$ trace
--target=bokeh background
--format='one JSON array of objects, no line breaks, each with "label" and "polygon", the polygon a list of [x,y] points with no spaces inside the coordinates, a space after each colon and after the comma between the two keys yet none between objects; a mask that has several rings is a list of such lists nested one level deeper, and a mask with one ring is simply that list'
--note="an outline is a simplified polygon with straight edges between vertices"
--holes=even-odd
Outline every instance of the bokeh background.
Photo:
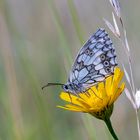
[{"label": "bokeh background", "polygon": [[[50,87],[43,90],[40,88],[48,82],[58,82],[65,83],[75,57],[78,51],[91,34],[101,27],[106,29],[113,41],[115,45],[118,57],[118,63],[123,63],[127,66],[127,61],[124,55],[124,50],[119,42],[106,26],[103,20],[105,18],[112,22],[112,8],[108,0],[43,0],[0,0],[0,140],[112,140],[111,136],[104,123],[104,122],[96,119],[87,114],[75,113],[56,108],[56,105],[60,105],[65,104],[59,98],[59,94],[62,89],[59,87]],[[139,10],[140,0],[121,0],[122,15],[126,28],[132,56],[133,71],[135,78],[136,87],[139,88],[140,78],[140,65],[139,61],[140,57],[140,8]],[[124,94],[122,94],[115,104],[114,112],[111,118],[115,130],[121,140],[137,140],[138,138],[135,113],[130,103]]]}]

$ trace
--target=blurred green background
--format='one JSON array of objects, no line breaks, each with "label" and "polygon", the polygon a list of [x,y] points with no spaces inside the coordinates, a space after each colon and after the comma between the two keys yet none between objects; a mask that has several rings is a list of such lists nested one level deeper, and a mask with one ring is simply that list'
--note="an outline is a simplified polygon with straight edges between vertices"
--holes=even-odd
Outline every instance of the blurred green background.
[{"label": "blurred green background", "polygon": [[[0,140],[113,140],[103,121],[98,120],[87,114],[75,113],[56,108],[56,105],[61,105],[64,103],[59,98],[59,94],[62,89],[59,87],[50,87],[43,90],[40,88],[48,82],[58,82],[65,83],[75,57],[82,45],[89,37],[93,33],[100,27],[105,28],[115,44],[118,57],[118,61],[127,64],[122,47],[118,41],[108,29],[104,23],[103,18],[105,18],[112,22],[112,8],[108,0],[39,0],[0,0]],[[133,70],[135,78],[136,86],[139,87],[140,79],[140,73],[139,75],[140,66],[139,62],[140,56],[140,26],[140,8],[139,10],[140,0],[121,0],[122,15],[128,35],[128,40],[130,44],[133,61]],[[138,138],[135,114],[132,106],[124,94],[122,94],[115,104],[114,112],[111,118],[114,128],[120,140],[137,140]]]}]

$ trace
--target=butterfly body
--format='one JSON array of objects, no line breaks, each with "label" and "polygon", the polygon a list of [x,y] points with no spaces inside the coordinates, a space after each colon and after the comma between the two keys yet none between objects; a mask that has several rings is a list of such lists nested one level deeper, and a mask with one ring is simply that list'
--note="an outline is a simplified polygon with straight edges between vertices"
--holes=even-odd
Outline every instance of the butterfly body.
[{"label": "butterfly body", "polygon": [[63,88],[65,92],[71,93],[76,95],[77,94],[85,91],[85,88],[79,83],[69,83],[69,82],[65,84],[61,87]]},{"label": "butterfly body", "polygon": [[87,89],[96,84],[99,82],[104,81],[105,78],[114,73],[114,68],[117,64],[116,59],[115,48],[114,50],[113,44],[111,40],[108,35],[104,29],[99,29],[95,34],[94,33],[81,49],[78,54],[76,58],[68,79],[67,83],[62,86],[64,90],[64,91],[77,95],[78,93],[85,92]]}]

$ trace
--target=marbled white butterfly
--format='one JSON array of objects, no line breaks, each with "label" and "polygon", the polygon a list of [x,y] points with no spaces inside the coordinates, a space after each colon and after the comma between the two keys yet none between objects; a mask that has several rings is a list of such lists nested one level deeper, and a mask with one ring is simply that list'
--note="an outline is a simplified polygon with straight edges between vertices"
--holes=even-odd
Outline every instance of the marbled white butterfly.
[{"label": "marbled white butterfly", "polygon": [[61,85],[65,92],[72,93],[70,94],[78,95],[78,93],[85,92],[87,89],[96,84],[99,82],[104,81],[104,79],[110,75],[112,75],[114,71],[114,67],[117,65],[116,58],[115,50],[112,42],[106,31],[103,29],[98,29],[96,33],[92,35],[82,48],[80,50],[76,58],[66,84],[54,83],[49,83],[45,86],[43,88],[47,86],[54,85]]}]

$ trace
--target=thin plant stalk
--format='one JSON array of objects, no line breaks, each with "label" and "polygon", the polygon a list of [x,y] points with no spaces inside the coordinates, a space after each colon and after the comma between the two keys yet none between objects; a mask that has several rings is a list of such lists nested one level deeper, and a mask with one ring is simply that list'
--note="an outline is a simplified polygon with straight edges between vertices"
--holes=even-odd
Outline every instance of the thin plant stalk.
[{"label": "thin plant stalk", "polygon": [[[131,98],[131,100],[128,98],[131,102],[134,107],[136,116],[137,124],[138,133],[139,139],[140,140],[140,125],[138,115],[138,111],[139,107],[137,106],[136,95],[136,89],[134,79],[132,67],[132,61],[131,57],[129,44],[128,41],[126,34],[126,31],[123,20],[121,16],[121,10],[119,0],[110,0],[110,2],[115,12],[117,17],[118,17],[118,21],[119,20],[121,25],[122,25],[123,34],[121,34],[118,36],[117,36],[122,45],[124,49],[124,52],[126,52],[126,57],[128,61],[130,76],[130,78],[127,76],[129,76],[129,75],[125,69],[126,78],[128,77],[128,79],[127,80],[129,84],[131,90],[130,94]],[[106,20],[105,21],[106,23],[109,28],[114,33],[115,37],[118,29],[119,33],[120,33],[116,20],[115,21],[115,23],[113,27],[111,23]],[[115,15],[114,17],[113,15],[113,19],[115,19]],[[116,29],[115,27],[117,27],[117,31]],[[124,38],[124,39],[122,38],[123,36]],[[135,106],[133,104],[134,102]],[[131,80],[128,80],[129,79]]]},{"label": "thin plant stalk", "polygon": [[138,115],[138,111],[139,110],[135,109],[136,116],[137,124],[138,133],[139,139],[140,140],[140,124]]},{"label": "thin plant stalk", "polygon": [[105,118],[105,120],[104,120],[111,134],[114,139],[115,140],[119,140],[112,126],[112,124],[110,120],[110,118]]},{"label": "thin plant stalk", "polygon": [[[127,55],[128,62],[129,66],[130,75],[131,83],[129,83],[131,89],[132,97],[134,98],[131,98],[135,101],[135,97],[136,89],[134,81],[134,79],[132,67],[132,61],[130,51],[126,51],[128,52]],[[139,140],[140,140],[140,127],[138,113],[138,109],[136,108],[134,108],[135,110],[137,124],[137,128]],[[122,28],[123,26],[123,31],[125,39],[126,40],[127,40],[125,27],[124,24],[123,24]],[[127,42],[126,42],[120,39],[122,43],[122,46],[123,44],[126,50],[127,48],[127,46],[125,46],[129,43]],[[136,102],[134,102],[135,103],[136,105]],[[123,23],[123,19],[122,22]]]}]

